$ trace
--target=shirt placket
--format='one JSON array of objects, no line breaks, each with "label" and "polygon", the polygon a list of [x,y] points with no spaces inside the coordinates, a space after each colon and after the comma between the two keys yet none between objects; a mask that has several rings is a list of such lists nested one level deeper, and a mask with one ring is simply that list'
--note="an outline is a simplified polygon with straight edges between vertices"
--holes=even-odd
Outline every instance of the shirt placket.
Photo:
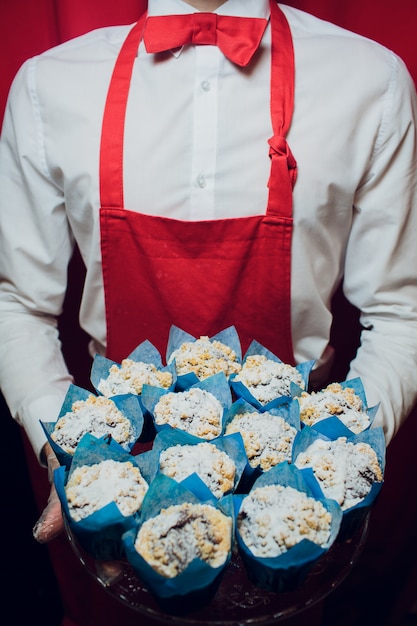
[{"label": "shirt placket", "polygon": [[217,141],[218,115],[218,86],[221,55],[217,47],[211,46],[197,46],[195,50],[196,56],[196,66],[193,103],[193,124],[191,176],[190,211],[190,220],[210,219],[214,217],[214,199]]}]

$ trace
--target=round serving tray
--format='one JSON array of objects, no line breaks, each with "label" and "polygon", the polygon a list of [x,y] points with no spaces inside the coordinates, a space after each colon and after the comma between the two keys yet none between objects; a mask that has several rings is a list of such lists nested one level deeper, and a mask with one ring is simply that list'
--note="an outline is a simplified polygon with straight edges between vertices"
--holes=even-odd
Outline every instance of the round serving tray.
[{"label": "round serving tray", "polygon": [[358,528],[348,537],[337,539],[330,549],[311,569],[301,584],[294,591],[276,592],[265,591],[253,585],[249,579],[242,561],[238,554],[234,554],[222,578],[215,595],[209,603],[196,610],[176,615],[166,613],[138,577],[128,561],[97,562],[83,550],[66,523],[66,530],[68,539],[78,559],[99,584],[105,588],[107,592],[134,611],[162,624],[177,624],[183,626],[242,626],[275,624],[282,620],[308,609],[331,593],[348,575],[361,554],[367,536],[369,521],[369,513]]}]

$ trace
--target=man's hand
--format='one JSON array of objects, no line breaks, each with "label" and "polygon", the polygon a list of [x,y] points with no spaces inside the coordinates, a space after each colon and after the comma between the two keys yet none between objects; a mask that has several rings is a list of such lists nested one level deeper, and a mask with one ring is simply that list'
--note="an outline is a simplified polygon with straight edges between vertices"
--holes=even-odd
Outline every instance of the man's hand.
[{"label": "man's hand", "polygon": [[59,499],[53,483],[53,473],[56,468],[59,467],[59,463],[49,443],[46,443],[43,449],[43,453],[48,467],[48,477],[51,484],[51,489],[47,504],[40,517],[33,529],[33,537],[40,543],[47,543],[53,539],[61,533],[63,529],[63,520],[60,500]]}]

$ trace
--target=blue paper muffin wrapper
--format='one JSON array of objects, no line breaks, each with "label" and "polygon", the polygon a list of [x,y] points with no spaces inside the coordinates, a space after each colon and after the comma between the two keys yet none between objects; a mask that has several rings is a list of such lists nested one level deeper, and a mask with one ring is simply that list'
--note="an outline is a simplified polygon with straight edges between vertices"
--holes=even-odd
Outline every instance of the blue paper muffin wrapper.
[{"label": "blue paper muffin wrapper", "polygon": [[[141,362],[153,365],[160,371],[167,371],[171,373],[173,378],[173,382],[169,390],[175,389],[176,379],[175,365],[163,366],[161,355],[155,346],[147,340],[137,346],[126,358],[130,359],[137,362]],[[101,355],[96,354],[93,360],[90,376],[91,382],[99,395],[100,393],[98,388],[101,380],[106,379],[109,375],[109,371],[112,366],[121,367],[121,363],[113,361]]]},{"label": "blue paper muffin wrapper", "polygon": [[221,372],[196,383],[185,389],[172,392],[148,385],[143,386],[142,397],[142,402],[146,410],[152,417],[156,433],[164,429],[173,429],[169,424],[159,425],[155,421],[154,410],[156,405],[161,398],[168,393],[182,393],[192,388],[199,388],[213,394],[223,407],[223,414],[221,418],[221,433],[224,429],[224,422],[227,412],[232,404],[232,397],[230,387],[225,374]]},{"label": "blue paper muffin wrapper", "polygon": [[128,516],[123,515],[114,501],[79,521],[74,520],[70,512],[65,490],[67,482],[74,470],[78,467],[86,465],[90,466],[109,459],[121,462],[129,462],[138,466],[145,481],[149,484],[151,478],[147,470],[146,464],[141,464],[141,459],[133,457],[114,441],[103,438],[97,438],[87,433],[81,440],[74,455],[70,470],[66,470],[63,465],[54,471],[54,484],[70,529],[81,545],[92,557],[98,560],[109,560],[122,558],[124,554],[122,539],[123,533],[137,525],[138,513]]},{"label": "blue paper muffin wrapper", "polygon": [[[195,341],[200,338],[192,335],[172,324],[170,329],[167,346],[166,355],[166,360],[169,364],[173,352],[181,347],[182,344]],[[234,351],[240,364],[242,361],[242,352],[240,340],[237,332],[235,326],[231,326],[210,337],[210,341],[218,341],[226,345]],[[197,375],[193,372],[186,374],[178,375],[176,383],[177,390],[184,390],[199,382]]]},{"label": "blue paper muffin wrapper", "polygon": [[[247,493],[251,488],[253,484],[265,471],[259,466],[253,468],[247,460],[247,462],[238,487],[237,491],[241,493]],[[247,412],[254,413],[263,413],[266,411],[260,411],[246,400],[243,398],[239,398],[231,406],[225,418],[224,430],[226,430],[227,426],[233,419],[236,415]],[[273,415],[279,416],[298,431],[300,430],[300,425],[299,416],[290,410],[290,405],[283,404],[272,408],[267,412]]]},{"label": "blue paper muffin wrapper", "polygon": [[[235,380],[237,374],[232,374],[230,378],[230,385],[236,397],[244,399],[260,411],[267,411],[282,404],[290,402],[292,398],[300,393],[304,389],[292,382],[290,386],[290,395],[279,396],[273,400],[265,404],[260,403],[253,395],[247,387],[240,381]],[[249,356],[259,355],[263,355],[269,360],[275,361],[279,363],[284,363],[281,359],[254,339],[249,346],[243,358],[243,365]],[[297,364],[295,368],[301,374],[303,381],[305,390],[307,390],[309,385],[309,379],[311,371],[316,361],[312,360]]]},{"label": "blue paper muffin wrapper", "polygon": [[[178,429],[163,429],[156,435],[152,450],[143,454],[148,456],[152,465],[152,474],[154,478],[160,470],[159,465],[159,460],[161,452],[175,445],[197,445],[206,441],[206,440],[196,437]],[[215,446],[221,451],[226,453],[234,463],[236,468],[236,473],[233,487],[231,491],[234,491],[238,485],[248,462],[242,438],[239,432],[232,435],[218,437],[209,441],[209,443]],[[180,481],[184,484],[191,484],[197,473],[193,473],[184,481]],[[194,486],[195,491],[198,486]],[[210,492],[211,496],[215,495]]]},{"label": "blue paper muffin wrapper", "polygon": [[141,526],[145,521],[158,515],[163,508],[188,502],[197,504],[201,503],[210,504],[218,508],[232,519],[232,531],[233,529],[233,504],[230,496],[219,501],[212,496],[207,500],[203,500],[183,485],[164,475],[158,474],[151,484],[143,502],[138,527],[123,534],[123,542],[127,558],[135,570],[140,579],[145,583],[159,601],[174,603],[183,600],[197,594],[199,602],[203,603],[209,600],[220,579],[220,577],[231,558],[231,550],[223,566],[214,568],[197,558],[192,561],[184,571],[174,578],[167,578],[159,574],[139,555],[134,546],[135,540]]},{"label": "blue paper muffin wrapper", "polygon": [[[247,571],[248,576],[254,584],[270,591],[290,591],[299,585],[319,558],[328,551],[338,536],[342,518],[342,513],[338,504],[333,500],[315,497],[315,496],[300,470],[294,466],[284,462],[258,477],[251,489],[273,484],[292,487],[321,502],[326,509],[330,512],[332,519],[329,539],[323,547],[305,539],[279,556],[271,558],[260,558],[255,556],[246,546],[239,533],[236,521],[236,534],[238,547]],[[240,508],[246,495],[235,495],[233,496],[235,508],[235,517],[237,521]]]},{"label": "blue paper muffin wrapper", "polygon": [[[59,419],[71,411],[73,403],[79,400],[84,401],[95,394],[88,390],[72,384],[69,387],[56,422],[40,422],[43,428],[48,440],[60,464],[65,466],[68,469],[71,465],[73,455],[67,452],[53,440],[51,436]],[[130,394],[116,396],[110,399],[129,421],[131,425],[133,434],[131,443],[121,445],[126,451],[130,451],[141,436],[144,426],[144,417],[142,409],[137,396]],[[109,429],[108,436],[111,436],[111,429]]]},{"label": "blue paper muffin wrapper", "polygon": [[[339,535],[339,539],[343,539],[354,532],[363,521],[378,496],[383,485],[383,481],[378,482],[374,482],[369,493],[359,503],[354,506],[342,511],[342,520]],[[319,438],[332,441],[347,434],[340,434],[340,429],[336,420],[332,421],[328,420],[328,427],[325,434],[318,432],[316,429],[306,426],[298,433],[295,439],[293,447],[292,462],[294,463],[298,455],[306,450],[315,440]],[[366,443],[372,447],[375,452],[383,474],[385,473],[386,450],[385,436],[381,427],[376,427],[366,430],[354,436],[347,428],[349,435],[347,437],[348,441],[354,444],[362,442]],[[325,497],[320,485],[313,472],[312,468],[305,468],[300,470],[303,474],[306,481],[316,496],[320,498]],[[329,428],[333,423],[334,429]]]},{"label": "blue paper muffin wrapper", "polygon": [[[330,438],[334,438],[343,436],[350,437],[356,434],[346,426],[341,419],[336,416],[328,416],[330,417],[319,420],[309,427]],[[371,429],[377,412],[379,408],[379,404],[369,408],[366,396],[362,381],[359,377],[347,380],[339,383],[342,388],[351,388],[357,396],[362,400],[363,410],[368,415],[369,423],[363,432],[367,430]],[[293,399],[290,406],[290,411],[296,417],[300,418],[300,409],[298,401]],[[301,395],[302,391],[300,388],[298,392],[294,397]],[[301,428],[305,428],[305,424],[301,422]]]}]

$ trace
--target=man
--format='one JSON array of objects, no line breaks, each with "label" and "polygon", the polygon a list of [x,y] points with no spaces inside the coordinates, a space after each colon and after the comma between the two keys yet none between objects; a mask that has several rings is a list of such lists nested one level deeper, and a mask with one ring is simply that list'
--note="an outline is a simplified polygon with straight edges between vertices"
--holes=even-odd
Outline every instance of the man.
[{"label": "man", "polygon": [[[383,425],[389,443],[416,399],[417,305],[414,237],[417,231],[415,152],[416,99],[412,82],[400,59],[380,46],[292,9],[264,1],[193,2],[150,0],[147,19],[136,30],[123,27],[102,30],[64,45],[24,64],[13,86],[3,128],[0,167],[1,271],[0,382],[12,412],[25,428],[42,462],[50,456],[38,419],[54,422],[71,378],[62,357],[55,321],[65,294],[67,265],[76,239],[87,268],[81,312],[82,327],[92,336],[92,349],[119,359],[143,339],[151,339],[163,352],[169,323],[177,323],[193,334],[213,334],[233,322],[243,337],[244,347],[253,336],[288,361],[316,360],[315,385],[325,384],[332,358],[330,299],[343,278],[346,297],[361,311],[362,344],[348,374],[363,379],[369,404],[382,403],[376,422]],[[155,17],[195,10],[242,18],[256,18],[249,36],[252,48],[241,47],[239,59],[229,59],[226,51],[214,45],[212,19],[195,45],[174,40],[165,48],[158,47],[174,29],[153,24]],[[54,496],[35,533],[44,542],[62,530],[59,506]],[[129,73],[112,72],[119,57]],[[128,233],[143,237],[139,247],[133,244]],[[118,56],[126,40],[129,53]],[[232,40],[243,37],[238,27]]]}]

